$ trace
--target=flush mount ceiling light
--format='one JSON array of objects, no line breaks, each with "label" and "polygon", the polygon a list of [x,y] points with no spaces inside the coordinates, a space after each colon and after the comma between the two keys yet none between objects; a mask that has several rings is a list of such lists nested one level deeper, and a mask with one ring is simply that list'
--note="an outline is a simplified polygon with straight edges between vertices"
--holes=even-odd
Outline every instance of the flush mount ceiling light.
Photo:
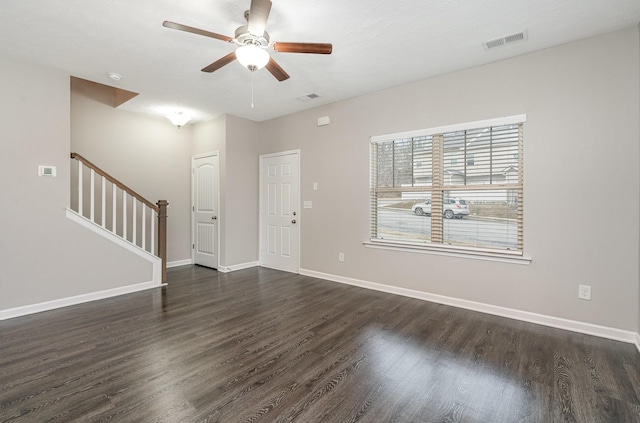
[{"label": "flush mount ceiling light", "polygon": [[172,112],[174,113],[167,114],[166,117],[168,119],[175,125],[179,128],[181,127],[191,120],[191,118],[183,113],[184,112]]}]

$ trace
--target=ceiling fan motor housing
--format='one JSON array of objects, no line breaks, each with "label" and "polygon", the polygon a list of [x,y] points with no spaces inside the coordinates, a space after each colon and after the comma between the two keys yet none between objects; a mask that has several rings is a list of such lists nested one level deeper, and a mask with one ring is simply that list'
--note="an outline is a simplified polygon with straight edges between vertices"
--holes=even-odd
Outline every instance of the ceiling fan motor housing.
[{"label": "ceiling fan motor housing", "polygon": [[262,36],[257,36],[253,34],[249,33],[247,24],[236,29],[234,39],[237,45],[241,46],[251,44],[256,45],[263,48],[268,48],[270,40],[269,34],[265,31]]}]

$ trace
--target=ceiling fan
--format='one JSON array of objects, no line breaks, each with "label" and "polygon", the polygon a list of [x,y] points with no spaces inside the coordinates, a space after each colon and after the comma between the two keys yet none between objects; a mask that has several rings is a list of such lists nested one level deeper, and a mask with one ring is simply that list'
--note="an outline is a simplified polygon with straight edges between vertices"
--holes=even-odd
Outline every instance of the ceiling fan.
[{"label": "ceiling fan", "polygon": [[247,20],[247,25],[240,26],[235,32],[235,37],[231,37],[188,26],[169,21],[164,21],[162,26],[170,28],[205,36],[237,44],[237,49],[202,69],[203,72],[213,72],[237,59],[241,64],[252,72],[264,67],[279,81],[284,81],[290,77],[268,53],[269,49],[277,52],[294,53],[331,54],[333,44],[321,43],[272,42],[265,28],[272,4],[272,0],[251,0],[250,10],[245,11],[244,15]]}]

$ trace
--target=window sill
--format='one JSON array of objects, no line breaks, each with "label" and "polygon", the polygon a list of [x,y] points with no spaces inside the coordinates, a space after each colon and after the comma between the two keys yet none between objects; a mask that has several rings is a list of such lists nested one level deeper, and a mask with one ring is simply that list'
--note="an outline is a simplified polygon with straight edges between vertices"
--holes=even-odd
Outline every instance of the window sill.
[{"label": "window sill", "polygon": [[388,241],[372,241],[363,241],[363,245],[368,248],[380,249],[396,251],[402,251],[425,254],[429,254],[453,257],[458,257],[479,260],[525,265],[529,265],[533,259],[526,257],[516,253],[507,253],[466,249],[467,248],[458,248],[450,246],[435,246],[416,244],[399,243]]}]

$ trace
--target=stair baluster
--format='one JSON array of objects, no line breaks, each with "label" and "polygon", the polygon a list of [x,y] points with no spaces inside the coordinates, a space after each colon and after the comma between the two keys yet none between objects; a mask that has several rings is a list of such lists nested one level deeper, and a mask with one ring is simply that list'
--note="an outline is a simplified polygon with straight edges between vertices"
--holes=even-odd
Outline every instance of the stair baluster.
[{"label": "stair baluster", "polygon": [[[162,261],[162,282],[166,284],[166,223],[168,202],[160,199],[155,205],[77,153],[71,153],[71,159],[78,160],[77,174],[72,176],[72,181],[77,191],[77,195],[72,197],[71,208],[80,215],[133,245],[159,257]],[[111,184],[111,196],[107,196],[107,183]],[[121,206],[121,219],[118,219],[118,206]],[[100,193],[96,198],[96,184]],[[101,202],[96,209],[96,201]],[[87,176],[85,169],[90,172]],[[147,220],[147,213],[151,215]],[[96,178],[96,173],[101,178]],[[157,219],[157,228],[155,223]]]}]

